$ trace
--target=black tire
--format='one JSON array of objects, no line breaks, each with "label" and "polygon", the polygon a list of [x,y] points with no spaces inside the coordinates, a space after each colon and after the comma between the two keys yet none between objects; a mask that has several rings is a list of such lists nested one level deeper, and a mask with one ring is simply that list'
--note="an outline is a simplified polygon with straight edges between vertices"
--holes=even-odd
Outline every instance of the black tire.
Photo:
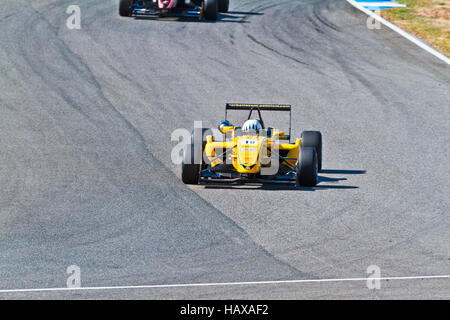
[{"label": "black tire", "polygon": [[228,12],[229,8],[229,0],[219,0],[218,7],[218,11],[222,13],[224,13]]},{"label": "black tire", "polygon": [[207,158],[204,156],[204,152],[207,141],[206,140],[207,135],[212,135],[212,132],[210,128],[194,128],[191,135],[191,144],[196,144],[201,142],[201,151],[203,159],[202,164],[202,168],[205,168],[209,162]]},{"label": "black tire", "polygon": [[311,147],[303,147],[300,149],[297,166],[297,174],[296,178],[298,186],[307,187],[313,187],[317,185],[318,178],[317,173],[318,172],[317,165],[318,165],[317,160],[317,154],[315,148]]},{"label": "black tire", "polygon": [[183,183],[188,184],[199,184],[199,179],[201,163],[201,156],[200,149],[198,145],[190,144],[186,144],[184,148],[182,163],[182,179]]},{"label": "black tire", "polygon": [[120,0],[119,7],[119,15],[122,16],[126,17],[131,16],[132,12],[132,8],[133,0]]},{"label": "black tire", "polygon": [[209,133],[211,136],[212,132],[210,128],[194,128],[191,134],[191,142],[192,144],[202,142],[202,147],[203,149],[206,144],[206,137]]},{"label": "black tire", "polygon": [[312,147],[316,149],[318,166],[318,171],[322,171],[322,135],[320,131],[303,131],[301,135],[302,142],[301,145],[303,147]]},{"label": "black tire", "polygon": [[182,181],[186,184],[198,184],[200,176],[200,171],[207,166],[207,162],[203,158],[205,146],[207,142],[205,137],[212,131],[208,128],[194,128],[191,134],[190,144],[185,145],[183,154],[182,167]]},{"label": "black tire", "polygon": [[203,3],[203,15],[206,20],[211,21],[216,21],[218,18],[218,0],[203,0],[202,5]]}]

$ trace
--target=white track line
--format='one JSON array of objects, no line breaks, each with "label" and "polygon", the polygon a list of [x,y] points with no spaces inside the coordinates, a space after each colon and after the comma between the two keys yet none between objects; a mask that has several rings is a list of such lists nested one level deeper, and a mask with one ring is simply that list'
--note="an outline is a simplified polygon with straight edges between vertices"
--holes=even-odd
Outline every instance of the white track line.
[{"label": "white track line", "polygon": [[436,275],[434,276],[416,276],[394,277],[367,278],[319,279],[289,280],[262,281],[248,282],[237,282],[215,283],[180,284],[156,285],[121,286],[90,287],[68,288],[47,288],[25,289],[18,289],[0,290],[0,293],[21,293],[44,292],[67,291],[110,290],[139,289],[156,289],[192,287],[228,286],[262,285],[285,284],[314,283],[339,282],[362,281],[371,281],[378,280],[382,281],[393,280],[415,280],[438,279],[450,279],[450,275]]},{"label": "white track line", "polygon": [[371,2],[358,2],[360,1],[356,2],[361,6],[366,7],[382,7],[399,8],[403,8],[407,6],[401,4],[395,3],[389,1]]},{"label": "white track line", "polygon": [[369,10],[361,6],[360,4],[353,0],[347,0],[350,4],[386,26],[417,45],[418,46],[430,53],[439,59],[450,65],[450,59],[443,54],[426,44],[422,41],[395,25],[388,21],[384,19],[380,16]]}]

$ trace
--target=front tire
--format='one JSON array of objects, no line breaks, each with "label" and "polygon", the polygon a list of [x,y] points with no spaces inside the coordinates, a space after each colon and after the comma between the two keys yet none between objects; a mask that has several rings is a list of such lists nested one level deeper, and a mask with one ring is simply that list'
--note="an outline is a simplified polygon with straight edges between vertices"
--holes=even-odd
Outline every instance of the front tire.
[{"label": "front tire", "polygon": [[218,11],[222,13],[224,13],[228,12],[229,8],[229,0],[219,0],[218,7]]},{"label": "front tire", "polygon": [[203,0],[203,15],[206,20],[211,21],[216,21],[218,18],[218,11],[219,9],[218,4],[218,0]]},{"label": "front tire", "polygon": [[296,178],[298,186],[307,187],[313,187],[317,185],[318,178],[317,174],[318,170],[317,155],[315,148],[311,147],[302,147],[300,150],[298,159],[297,168],[297,173]]},{"label": "front tire", "polygon": [[191,135],[191,144],[199,144],[201,141],[201,145],[202,161],[202,169],[203,169],[210,163],[204,154],[204,152],[207,141],[206,139],[207,135],[212,135],[212,133],[211,129],[207,128],[194,128]]},{"label": "front tire", "polygon": [[303,131],[301,135],[302,143],[301,141],[301,146],[304,147],[312,147],[316,149],[318,166],[318,171],[322,171],[322,135],[320,131]]},{"label": "front tire", "polygon": [[120,0],[119,7],[119,15],[124,17],[128,17],[131,16],[132,12],[132,8],[133,0]]},{"label": "front tire", "polygon": [[185,146],[183,154],[182,167],[182,181],[186,184],[199,184],[200,174],[201,170],[205,168],[208,162],[203,159],[204,151],[207,142],[206,139],[207,134],[212,132],[209,128],[194,128],[191,134],[191,138],[189,143]]},{"label": "front tire", "polygon": [[199,146],[192,144],[186,144],[184,148],[183,154],[182,165],[182,179],[183,183],[188,184],[199,184],[199,179],[201,163],[201,153],[199,153]]}]

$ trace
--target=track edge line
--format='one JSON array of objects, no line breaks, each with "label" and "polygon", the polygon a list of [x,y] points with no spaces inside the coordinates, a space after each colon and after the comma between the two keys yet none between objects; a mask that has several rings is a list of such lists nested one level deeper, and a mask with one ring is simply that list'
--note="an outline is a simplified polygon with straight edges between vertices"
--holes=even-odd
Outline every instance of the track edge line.
[{"label": "track edge line", "polygon": [[345,0],[350,4],[359,10],[378,21],[392,30],[415,44],[434,56],[449,65],[450,65],[450,59],[442,53],[438,51],[411,34],[407,32],[401,28],[390,22],[380,16],[358,4],[355,0]]}]

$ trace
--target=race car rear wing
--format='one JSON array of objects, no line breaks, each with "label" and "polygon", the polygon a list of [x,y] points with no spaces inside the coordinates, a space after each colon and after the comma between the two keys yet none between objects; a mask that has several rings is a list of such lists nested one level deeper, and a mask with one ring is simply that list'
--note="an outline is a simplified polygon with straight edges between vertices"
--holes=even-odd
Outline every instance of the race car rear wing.
[{"label": "race car rear wing", "polygon": [[258,108],[261,110],[274,111],[287,111],[291,112],[291,105],[270,104],[241,104],[227,103],[226,106],[226,110],[250,110]]},{"label": "race car rear wing", "polygon": [[289,134],[288,138],[290,141],[291,133],[291,109],[292,109],[291,105],[273,104],[245,104],[231,103],[227,103],[225,109],[225,119],[227,119],[227,110],[249,110],[250,112],[248,118],[249,120],[251,116],[253,111],[253,110],[257,110],[261,121],[263,122],[261,114],[261,111],[284,111],[289,112]]}]

